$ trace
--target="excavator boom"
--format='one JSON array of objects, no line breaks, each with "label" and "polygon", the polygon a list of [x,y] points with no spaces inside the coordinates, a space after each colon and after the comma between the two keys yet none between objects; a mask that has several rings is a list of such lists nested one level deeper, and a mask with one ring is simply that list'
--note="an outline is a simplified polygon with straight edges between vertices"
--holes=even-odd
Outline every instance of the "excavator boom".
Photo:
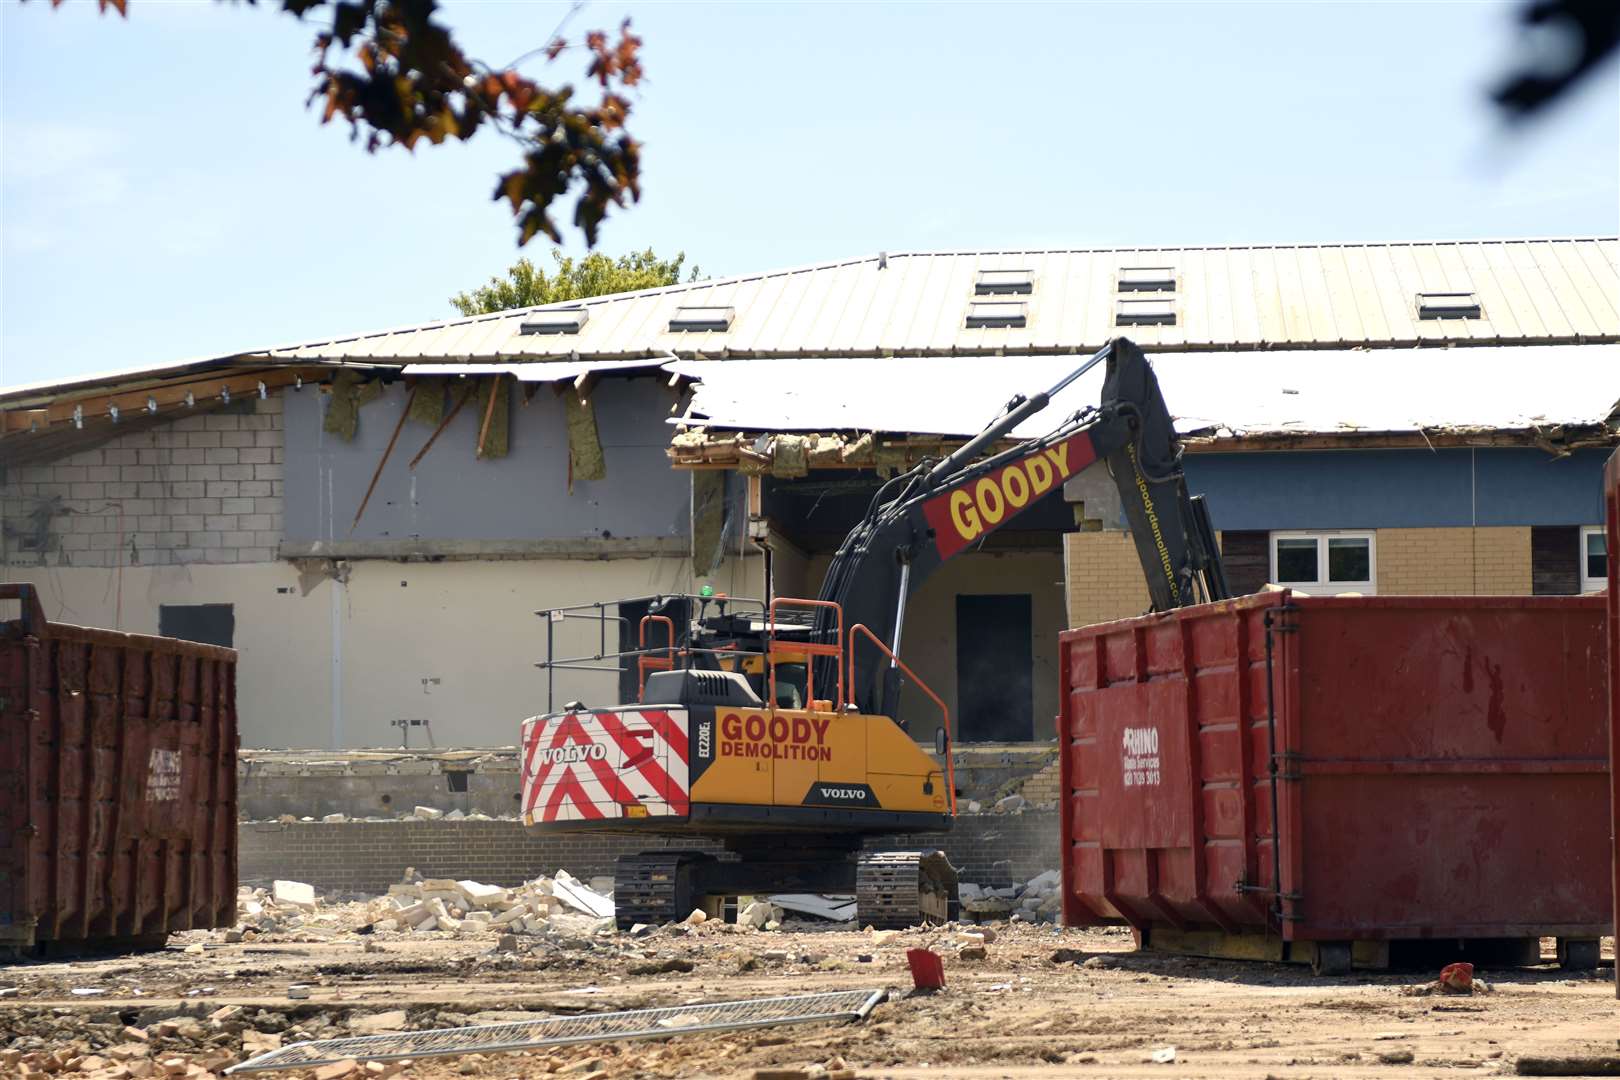
[{"label": "excavator boom", "polygon": [[[840,604],[848,624],[863,623],[899,651],[907,598],[941,564],[974,547],[1082,471],[1104,461],[1118,488],[1155,611],[1229,596],[1212,526],[1203,501],[1189,496],[1181,468],[1181,447],[1151,367],[1138,346],[1122,337],[1105,346],[1050,389],[1028,398],[1017,397],[985,430],[943,461],[923,464],[887,482],[874,497],[865,518],[851,530],[832,561],[819,599]],[[1047,435],[980,457],[1020,424],[1046,407],[1059,391],[1100,362],[1107,365],[1100,404],[1070,416]],[[898,704],[899,674],[892,666],[855,685],[852,697],[864,710],[893,716]],[[817,637],[830,633],[830,626],[818,623]]]}]

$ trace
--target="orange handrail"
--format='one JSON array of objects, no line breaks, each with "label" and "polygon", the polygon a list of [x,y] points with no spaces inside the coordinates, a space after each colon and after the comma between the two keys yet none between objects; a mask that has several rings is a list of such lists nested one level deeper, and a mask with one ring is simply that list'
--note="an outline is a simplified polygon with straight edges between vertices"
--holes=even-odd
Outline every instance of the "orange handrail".
[{"label": "orange handrail", "polygon": [[[842,711],[845,704],[845,685],[843,668],[844,638],[843,612],[840,603],[829,601],[777,597],[772,599],[768,615],[767,657],[769,668],[769,700],[774,705],[776,698],[776,658],[778,654],[775,635],[777,609],[783,605],[813,609],[828,608],[836,613],[836,629],[833,643],[791,642],[792,651],[808,656],[829,656],[834,658],[838,684],[837,700],[833,703],[835,711]],[[809,661],[806,665],[807,673],[805,704],[810,711],[815,710],[814,675],[814,663]]]},{"label": "orange handrail", "polygon": [[[642,655],[637,657],[638,677],[638,701],[644,700],[646,677],[650,670],[668,671],[674,668],[674,656],[657,657],[646,655]],[[666,625],[667,637],[666,653],[674,651],[675,629],[673,621],[670,617],[662,615],[647,615],[642,617],[638,625],[638,650],[646,650],[647,624],[651,622],[660,622]]]},{"label": "orange handrail", "polygon": [[956,797],[954,781],[954,739],[950,726],[949,711],[943,700],[901,660],[864,624],[857,624],[849,630],[849,671],[848,682],[850,686],[856,685],[855,659],[855,643],[857,634],[863,635],[873,643],[940,708],[946,740],[946,762],[947,782],[950,798],[950,813],[956,815]]}]

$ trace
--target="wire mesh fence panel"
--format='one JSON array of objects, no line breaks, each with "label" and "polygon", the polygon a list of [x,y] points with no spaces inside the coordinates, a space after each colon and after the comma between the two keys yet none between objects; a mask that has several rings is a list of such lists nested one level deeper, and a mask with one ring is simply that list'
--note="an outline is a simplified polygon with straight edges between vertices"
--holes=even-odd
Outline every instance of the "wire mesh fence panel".
[{"label": "wire mesh fence panel", "polygon": [[863,1019],[884,997],[887,991],[865,989],[573,1016],[458,1028],[300,1042],[259,1055],[226,1070],[231,1073],[312,1067],[345,1060],[382,1061],[521,1050],[580,1043],[667,1037],[674,1035],[815,1022]]}]

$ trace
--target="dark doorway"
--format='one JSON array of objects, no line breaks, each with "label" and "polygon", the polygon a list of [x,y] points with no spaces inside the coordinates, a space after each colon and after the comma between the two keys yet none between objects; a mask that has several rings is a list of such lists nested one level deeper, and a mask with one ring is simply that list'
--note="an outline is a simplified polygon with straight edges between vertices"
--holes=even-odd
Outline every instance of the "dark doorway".
[{"label": "dark doorway", "polygon": [[160,605],[159,634],[200,643],[230,648],[234,648],[234,607],[230,604],[203,604],[199,605]]},{"label": "dark doorway", "polygon": [[1030,594],[958,595],[956,609],[958,738],[964,742],[1017,742],[1033,740],[1032,649],[1032,604]]}]

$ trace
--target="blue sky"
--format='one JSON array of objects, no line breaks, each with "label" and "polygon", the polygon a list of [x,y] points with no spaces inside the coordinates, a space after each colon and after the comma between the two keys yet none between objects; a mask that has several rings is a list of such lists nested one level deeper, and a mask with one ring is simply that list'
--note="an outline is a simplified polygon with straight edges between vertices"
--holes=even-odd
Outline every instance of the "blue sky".
[{"label": "blue sky", "polygon": [[[715,276],[888,250],[1545,236],[1620,232],[1620,67],[1616,66],[1529,132],[1506,132],[1484,100],[1516,41],[1510,4],[1281,4],[632,4],[593,0],[571,25],[577,30],[634,18],[649,75],[631,119],[645,145],[644,200],[606,224],[601,249],[680,251]],[[93,3],[0,0],[3,70],[3,283],[0,385],[220,353],[451,316],[447,296],[500,271],[519,255],[508,212],[490,200],[495,174],[516,159],[512,145],[490,134],[468,145],[368,155],[303,107],[313,24],[300,24],[274,7],[131,0],[129,20],[97,16]],[[565,3],[449,2],[444,16],[472,55],[499,65],[544,42]],[[548,259],[543,237],[524,253]]]}]

